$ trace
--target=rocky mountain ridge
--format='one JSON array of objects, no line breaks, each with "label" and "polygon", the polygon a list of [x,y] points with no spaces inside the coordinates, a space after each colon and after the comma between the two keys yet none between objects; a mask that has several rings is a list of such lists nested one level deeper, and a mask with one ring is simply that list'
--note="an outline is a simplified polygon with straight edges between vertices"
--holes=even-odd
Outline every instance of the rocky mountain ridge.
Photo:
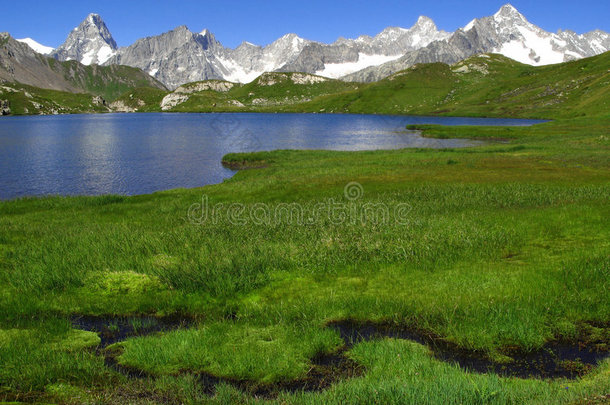
[{"label": "rocky mountain ridge", "polygon": [[431,19],[421,16],[411,28],[390,27],[373,37],[364,35],[354,39],[341,38],[330,44],[307,40],[295,34],[288,34],[264,47],[245,42],[235,48],[224,47],[207,28],[199,33],[191,32],[185,25],[160,35],[144,38],[127,47],[119,48],[99,14],[91,14],[71,32],[64,44],[50,54],[58,60],[77,60],[84,64],[126,65],[142,69],[172,90],[186,83],[212,79],[243,83],[248,83],[265,72],[275,71],[308,73],[352,81],[374,81],[418,63],[442,62],[451,64],[480,53],[498,53],[527,64],[536,65],[552,64],[596,55],[610,50],[610,34],[597,30],[582,35],[568,30],[550,33],[532,24],[509,3],[492,16],[475,19],[462,28],[452,33],[439,30]]},{"label": "rocky mountain ridge", "polygon": [[447,38],[440,41],[434,41],[418,50],[409,52],[397,60],[377,66],[371,67],[343,77],[343,80],[363,82],[376,81],[416,64],[439,62],[452,64],[477,54],[490,53],[501,54],[522,63],[536,66],[560,63],[597,55],[610,50],[610,34],[597,30],[581,35],[571,31],[560,31],[556,34],[547,32],[531,23],[511,5],[507,4],[492,16],[473,20],[463,28],[459,29]]}]

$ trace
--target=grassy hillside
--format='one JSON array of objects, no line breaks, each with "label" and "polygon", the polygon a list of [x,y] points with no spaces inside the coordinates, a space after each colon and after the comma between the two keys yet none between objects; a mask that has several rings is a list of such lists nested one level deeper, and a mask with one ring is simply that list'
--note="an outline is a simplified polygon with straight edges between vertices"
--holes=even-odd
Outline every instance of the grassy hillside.
[{"label": "grassy hillside", "polygon": [[162,99],[169,93],[165,90],[148,87],[139,87],[124,93],[113,101],[111,105],[113,109],[121,111],[157,112],[160,111],[160,106]]},{"label": "grassy hillside", "polygon": [[362,85],[361,89],[337,95],[330,95],[296,107],[298,109],[313,111],[345,112],[356,113],[363,111],[382,113],[420,114],[429,112],[432,106],[436,106],[444,100],[447,96],[459,83],[458,79],[452,74],[451,67],[445,64],[433,63],[414,67],[407,71],[399,73],[389,78],[373,84]]},{"label": "grassy hillside", "polygon": [[251,104],[252,100],[259,99],[268,100],[268,103],[285,104],[294,104],[302,102],[304,100],[311,99],[329,94],[334,94],[357,88],[358,84],[344,82],[313,75],[296,73],[281,73],[268,73],[263,75],[252,82],[236,89],[230,93],[230,96],[238,99],[246,104]]},{"label": "grassy hillside", "polygon": [[[267,112],[282,111],[291,106],[299,105],[325,95],[338,94],[358,88],[362,85],[334,80],[308,74],[296,73],[277,73],[266,73],[250,83],[243,85],[226,82],[210,81],[193,83],[182,86],[172,94],[185,94],[187,98],[170,110],[176,112],[203,112],[222,111],[226,112],[245,111]],[[121,96],[121,100],[137,98],[145,102],[138,111],[161,111],[161,106],[157,99],[147,99],[139,98],[133,91]],[[228,91],[218,91],[211,89],[200,91],[185,90],[185,88],[199,86],[206,83],[212,85],[222,83],[232,86]]]},{"label": "grassy hillside", "polygon": [[166,90],[164,85],[140,69],[126,66],[113,65],[109,66],[103,66],[93,65],[89,66],[83,65],[75,61],[70,61],[66,62],[55,62],[63,67],[57,70],[62,73],[67,81],[87,93],[101,96],[109,102],[113,101],[121,95],[132,89],[142,87],[147,87],[162,90]]},{"label": "grassy hillside", "polygon": [[0,100],[5,100],[9,102],[11,114],[18,115],[57,114],[88,113],[97,113],[110,111],[108,107],[102,103],[96,100],[95,96],[83,93],[77,94],[62,91],[42,89],[17,83],[0,83]]},{"label": "grassy hillside", "polygon": [[[536,67],[525,65],[499,55],[483,55],[473,57],[452,66],[439,63],[418,65],[375,83],[366,84],[348,83],[330,79],[315,83],[297,84],[292,76],[302,74],[290,73],[268,73],[249,84],[235,86],[231,90],[222,92],[210,90],[190,93],[170,111],[185,112],[238,111],[281,112],[377,113],[386,114],[439,115],[541,118],[572,117],[601,114],[610,108],[610,52],[592,58],[550,66]],[[160,105],[146,104],[146,111],[162,110]],[[310,78],[319,78],[313,75],[306,75]]]},{"label": "grassy hillside", "polygon": [[550,66],[536,67],[524,65],[499,55],[487,55],[472,57],[453,66],[441,64],[418,65],[352,93],[316,99],[310,103],[296,107],[301,110],[316,111],[323,109],[330,111],[360,113],[365,111],[370,112],[400,114],[419,114],[540,118],[572,117],[586,115],[595,115],[610,110],[610,52],[592,58]]},{"label": "grassy hillside", "polygon": [[[104,70],[97,66],[76,66],[83,71],[77,74],[68,66],[66,73],[66,78],[74,82],[75,86],[85,88],[83,92],[73,92],[45,89],[18,83],[0,82],[0,99],[9,101],[12,115],[84,113],[99,113],[125,109],[117,108],[119,105],[113,103],[118,100],[122,101],[121,106],[128,106],[127,111],[158,111],[159,103],[168,92],[164,89],[149,87],[140,87],[152,84],[149,80],[142,77],[142,72],[123,66],[114,66],[109,70]],[[149,109],[141,108],[145,103],[139,99],[146,100],[147,105],[156,106]]]}]

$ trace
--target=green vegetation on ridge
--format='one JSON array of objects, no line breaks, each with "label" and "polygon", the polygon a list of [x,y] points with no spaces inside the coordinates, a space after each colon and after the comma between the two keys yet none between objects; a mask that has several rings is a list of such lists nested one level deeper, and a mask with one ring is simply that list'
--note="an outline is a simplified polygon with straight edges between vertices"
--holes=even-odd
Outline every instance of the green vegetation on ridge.
[{"label": "green vegetation on ridge", "polygon": [[358,113],[388,113],[395,114],[475,116],[542,118],[574,117],[580,115],[598,115],[610,110],[610,102],[607,90],[610,83],[610,52],[592,58],[550,66],[536,67],[524,65],[499,55],[485,55],[472,57],[455,65],[435,64],[418,65],[354,92],[318,99],[299,107],[303,110],[314,111],[322,109],[326,111]]},{"label": "green vegetation on ridge", "polygon": [[74,61],[68,61],[66,62],[57,62],[63,65],[64,76],[68,82],[72,83],[78,88],[88,93],[101,96],[109,102],[114,100],[131,89],[143,87],[153,87],[158,90],[165,89],[164,85],[140,69],[127,66],[119,65],[102,66],[94,65],[86,66]]},{"label": "green vegetation on ridge", "polygon": [[[522,64],[500,55],[483,55],[475,56],[451,66],[440,63],[417,65],[375,83],[350,83],[302,73],[266,73],[246,85],[213,80],[186,84],[173,92],[168,92],[140,78],[140,70],[122,66],[100,67],[81,67],[86,70],[72,79],[67,72],[65,77],[90,93],[103,95],[107,101],[118,101],[112,108],[119,111],[157,112],[162,111],[185,112],[307,112],[474,116],[537,118],[567,118],[585,115],[593,116],[602,114],[610,108],[609,96],[606,90],[610,82],[610,52],[590,58],[556,65],[537,67]],[[162,108],[164,96],[179,96],[178,102]],[[114,84],[110,78],[114,76],[122,78]],[[71,72],[74,68],[67,64],[64,69]],[[16,111],[24,111],[18,101]],[[198,86],[206,89],[198,91]]]},{"label": "green vegetation on ridge", "polygon": [[[365,113],[423,115],[483,116],[496,117],[545,118],[574,117],[584,115],[594,116],[605,113],[610,107],[607,89],[610,84],[610,52],[595,57],[556,65],[537,67],[522,64],[500,55],[483,55],[472,57],[453,66],[440,63],[418,65],[375,83],[349,83],[328,79],[319,82],[303,84],[293,78],[297,73],[268,73],[246,85],[236,85],[228,91],[216,91],[210,90],[189,94],[169,111],[190,112],[208,112],[217,111]],[[152,105],[144,99],[146,111],[161,111],[160,103],[155,98]],[[304,75],[314,81],[325,79],[312,75]]]}]

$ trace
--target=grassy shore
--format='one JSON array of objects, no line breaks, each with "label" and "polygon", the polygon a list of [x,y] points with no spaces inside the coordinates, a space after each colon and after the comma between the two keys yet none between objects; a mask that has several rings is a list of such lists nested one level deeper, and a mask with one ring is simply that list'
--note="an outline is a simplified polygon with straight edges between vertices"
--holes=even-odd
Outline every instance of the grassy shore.
[{"label": "grassy shore", "polygon": [[[343,342],[336,330],[324,326],[335,320],[379,321],[432,334],[457,347],[499,361],[511,362],[510,349],[536,351],[552,340],[595,342],[604,351],[610,342],[610,227],[610,176],[609,141],[610,115],[556,121],[527,128],[423,127],[426,136],[503,140],[483,147],[447,150],[404,150],[359,152],[281,151],[225,156],[226,163],[256,169],[244,170],[222,184],[130,197],[51,197],[0,202],[0,399],[76,403],[147,403],[151,402],[212,403],[260,402],[229,381],[245,381],[270,387],[306,377],[316,356],[342,351]],[[282,403],[498,403],[603,403],[610,391],[610,360],[606,360],[579,379],[524,379],[469,372],[431,356],[429,348],[409,340],[387,338],[359,343],[345,352],[364,372],[320,392],[280,392],[270,400]],[[114,316],[141,315],[173,315],[190,319],[191,327],[130,339],[94,351],[100,340],[96,334],[73,329],[70,319],[76,315]],[[104,364],[110,351],[121,367],[146,373],[144,378],[131,378]],[[224,379],[209,396],[196,373],[206,373]],[[322,207],[336,204],[343,216],[331,218]]]}]

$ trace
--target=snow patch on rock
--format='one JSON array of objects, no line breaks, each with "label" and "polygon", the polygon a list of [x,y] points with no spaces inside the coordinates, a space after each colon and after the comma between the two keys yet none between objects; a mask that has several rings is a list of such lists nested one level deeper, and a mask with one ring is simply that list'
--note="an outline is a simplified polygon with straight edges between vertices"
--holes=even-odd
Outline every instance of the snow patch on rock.
[{"label": "snow patch on rock", "polygon": [[318,71],[314,74],[321,76],[332,78],[338,78],[358,71],[372,66],[376,66],[393,61],[401,57],[401,54],[388,56],[386,55],[368,55],[360,52],[358,60],[359,61],[334,64],[326,64],[324,69]]},{"label": "snow patch on rock", "polygon": [[46,46],[39,43],[31,38],[25,38],[21,39],[17,39],[18,42],[21,42],[27,44],[30,48],[39,53],[45,55],[50,54],[55,49],[52,47]]}]

